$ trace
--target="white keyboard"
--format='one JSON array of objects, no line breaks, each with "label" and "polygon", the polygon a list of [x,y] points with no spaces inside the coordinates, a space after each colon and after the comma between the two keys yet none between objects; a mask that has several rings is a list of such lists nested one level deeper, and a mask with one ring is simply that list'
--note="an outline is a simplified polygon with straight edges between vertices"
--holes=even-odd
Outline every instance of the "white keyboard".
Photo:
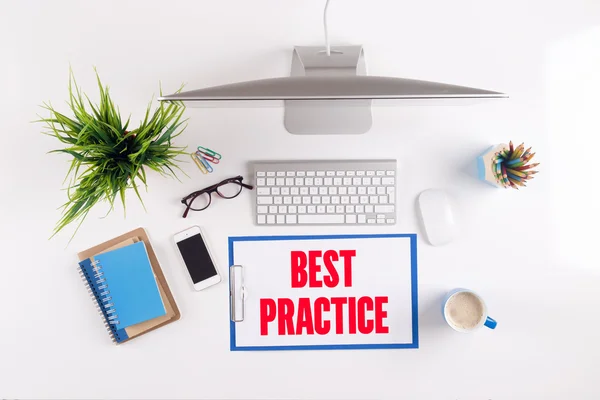
[{"label": "white keyboard", "polygon": [[251,166],[255,184],[255,198],[256,224],[261,225],[302,225],[373,224],[386,225],[395,224],[396,220],[395,198],[396,194],[396,160],[351,160],[347,161],[281,161],[253,162]]}]

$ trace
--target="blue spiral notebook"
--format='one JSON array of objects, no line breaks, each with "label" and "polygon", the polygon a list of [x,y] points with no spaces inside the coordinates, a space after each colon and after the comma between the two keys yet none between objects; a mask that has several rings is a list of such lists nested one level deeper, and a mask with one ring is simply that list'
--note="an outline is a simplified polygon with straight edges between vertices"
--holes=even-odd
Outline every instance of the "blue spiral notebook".
[{"label": "blue spiral notebook", "polygon": [[118,343],[128,338],[124,328],[167,314],[166,312],[148,256],[145,246],[143,242],[138,242],[127,246],[97,255],[82,261],[79,264],[82,274],[105,320],[105,324],[111,333],[114,340]]}]

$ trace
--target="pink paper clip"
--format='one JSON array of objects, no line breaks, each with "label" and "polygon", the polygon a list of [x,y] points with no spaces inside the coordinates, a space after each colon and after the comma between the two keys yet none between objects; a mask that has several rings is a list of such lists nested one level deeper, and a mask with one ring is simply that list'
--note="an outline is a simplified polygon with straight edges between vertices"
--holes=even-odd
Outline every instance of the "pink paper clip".
[{"label": "pink paper clip", "polygon": [[196,153],[208,161],[214,164],[218,164],[220,160],[217,158],[211,155],[200,150],[197,150]]}]

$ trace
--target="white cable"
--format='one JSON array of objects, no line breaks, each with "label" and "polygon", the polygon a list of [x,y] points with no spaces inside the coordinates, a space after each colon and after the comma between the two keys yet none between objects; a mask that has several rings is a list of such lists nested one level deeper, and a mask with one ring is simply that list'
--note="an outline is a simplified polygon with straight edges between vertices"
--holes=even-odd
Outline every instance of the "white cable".
[{"label": "white cable", "polygon": [[325,4],[323,20],[324,26],[325,43],[326,47],[326,52],[327,56],[330,56],[331,54],[330,48],[330,44],[328,32],[327,17],[327,13],[330,0],[326,0],[326,4]]}]

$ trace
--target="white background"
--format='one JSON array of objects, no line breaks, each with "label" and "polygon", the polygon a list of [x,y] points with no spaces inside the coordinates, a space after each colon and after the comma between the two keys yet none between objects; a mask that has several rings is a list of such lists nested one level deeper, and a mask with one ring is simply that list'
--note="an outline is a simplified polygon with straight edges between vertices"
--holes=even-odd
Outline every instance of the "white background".
[{"label": "white background", "polygon": [[[236,323],[236,343],[237,347],[260,346],[354,344],[412,344],[411,250],[409,237],[390,238],[298,240],[274,241],[234,241],[234,264],[244,267],[244,285],[247,290],[244,321]],[[323,321],[330,321],[331,331],[326,335],[307,335],[278,335],[279,307],[275,320],[268,324],[268,335],[261,336],[260,299],[267,298],[277,302],[280,297],[294,300],[295,310],[293,321],[295,327],[298,315],[298,298],[308,297],[312,305],[318,297],[355,297],[357,303],[362,296],[368,296],[374,300],[376,296],[387,296],[389,301],[381,308],[388,313],[382,324],[390,329],[387,334],[362,334],[357,330],[356,334],[348,334],[348,305],[343,305],[343,334],[336,334],[336,315],[335,306],[331,305],[330,311],[322,313]],[[291,251],[304,251],[307,255],[310,250],[321,250],[323,255],[327,250],[356,250],[356,256],[352,257],[351,287],[344,286],[346,277],[343,257],[333,264],[340,278],[339,284],[332,289],[323,284],[321,288],[311,288],[308,284],[301,288],[291,288]],[[329,276],[322,257],[315,261],[322,268],[316,275],[317,280],[323,282],[323,276]],[[368,311],[364,314],[370,319],[374,319],[375,311]],[[310,276],[310,266],[305,269]]]},{"label": "white background", "polygon": [[[224,160],[211,177],[202,176],[191,161],[182,167],[191,176],[181,182],[150,174],[145,213],[131,195],[126,220],[120,207],[105,219],[106,206],[96,208],[69,246],[70,229],[47,241],[66,195],[60,188],[69,163],[66,156],[45,154],[60,143],[40,133],[41,125],[32,123],[44,100],[65,111],[69,62],[84,90],[97,99],[92,66],[96,66],[123,113],[137,122],[161,81],[165,91],[175,90],[183,81],[191,89],[217,84],[288,75],[293,45],[322,45],[322,0],[197,1],[0,1],[0,109],[2,126],[0,234],[2,253],[0,272],[1,327],[0,332],[0,398],[300,398],[321,399],[398,398],[427,399],[598,399],[600,261],[597,228],[600,223],[597,168],[600,122],[600,3],[596,0],[513,0],[333,1],[329,8],[333,44],[363,44],[369,73],[447,82],[508,92],[512,99],[470,107],[386,107],[373,109],[374,129],[362,136],[298,137],[284,132],[282,108],[188,110],[189,127],[178,143],[191,146],[202,144],[223,152]],[[193,291],[171,241],[172,234],[197,223],[205,228],[222,274],[226,272],[228,235],[312,234],[315,228],[253,227],[249,192],[232,201],[215,201],[211,209],[182,220],[180,198],[196,189],[245,171],[249,159],[356,158],[395,158],[399,159],[398,224],[392,227],[326,227],[318,233],[420,232],[414,210],[417,193],[432,186],[446,189],[454,201],[461,234],[452,244],[434,249],[419,238],[419,273],[420,349],[414,350],[230,353],[227,285],[223,283],[200,293]],[[76,252],[139,226],[147,227],[183,315],[181,320],[120,347],[112,346],[75,270]],[[525,191],[498,190],[475,181],[470,174],[474,158],[487,146],[511,140],[533,146],[542,171]],[[458,286],[474,289],[484,298],[499,328],[464,336],[444,326],[439,307],[444,292]]]}]

